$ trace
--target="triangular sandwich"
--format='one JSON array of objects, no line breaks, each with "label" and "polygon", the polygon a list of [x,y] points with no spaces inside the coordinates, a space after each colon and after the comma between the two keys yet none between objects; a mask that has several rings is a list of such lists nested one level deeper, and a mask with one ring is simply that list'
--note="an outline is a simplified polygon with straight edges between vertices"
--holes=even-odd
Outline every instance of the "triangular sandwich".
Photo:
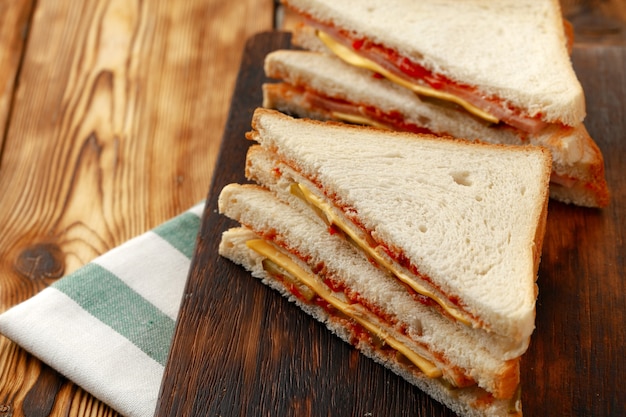
[{"label": "triangular sandwich", "polygon": [[243,225],[224,233],[219,251],[292,300],[342,338],[463,416],[522,415],[519,400],[519,359],[526,350],[534,328],[537,274],[545,228],[551,160],[549,152],[542,148],[491,145],[342,124],[291,118],[276,111],[257,109],[248,138],[259,142],[248,150],[245,173],[256,185],[230,185],[222,189],[218,210]]}]

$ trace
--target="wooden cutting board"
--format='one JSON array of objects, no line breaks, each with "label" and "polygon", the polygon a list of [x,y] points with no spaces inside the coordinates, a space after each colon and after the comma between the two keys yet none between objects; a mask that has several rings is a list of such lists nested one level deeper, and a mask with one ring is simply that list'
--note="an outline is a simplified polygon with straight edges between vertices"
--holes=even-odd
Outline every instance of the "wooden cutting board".
[{"label": "wooden cutting board", "polygon": [[[240,268],[216,254],[221,232],[234,223],[216,213],[218,191],[229,182],[243,182],[245,153],[250,143],[245,138],[254,108],[261,104],[262,62],[268,51],[291,46],[288,33],[270,32],[255,36],[246,44],[216,170],[214,175],[170,355],[156,416],[329,416],[450,416],[454,414],[384,368],[357,353],[308,316]],[[623,384],[626,374],[626,288],[624,207],[626,202],[626,48],[578,45],[573,52],[573,63],[587,95],[588,115],[586,125],[604,153],[608,180],[613,193],[611,205],[603,210],[580,208],[551,201],[539,279],[536,330],[522,365],[523,405],[526,416],[626,416],[626,390]]]}]

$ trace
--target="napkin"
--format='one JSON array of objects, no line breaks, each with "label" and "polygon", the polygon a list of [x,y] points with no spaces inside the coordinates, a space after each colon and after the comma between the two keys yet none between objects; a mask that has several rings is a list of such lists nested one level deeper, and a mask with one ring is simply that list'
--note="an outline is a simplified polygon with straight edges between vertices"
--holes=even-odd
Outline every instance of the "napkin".
[{"label": "napkin", "polygon": [[57,281],[31,298],[0,314],[0,332],[94,396],[125,416],[134,417],[153,416],[180,305],[205,203],[201,203],[161,225],[109,251],[73,273]]}]

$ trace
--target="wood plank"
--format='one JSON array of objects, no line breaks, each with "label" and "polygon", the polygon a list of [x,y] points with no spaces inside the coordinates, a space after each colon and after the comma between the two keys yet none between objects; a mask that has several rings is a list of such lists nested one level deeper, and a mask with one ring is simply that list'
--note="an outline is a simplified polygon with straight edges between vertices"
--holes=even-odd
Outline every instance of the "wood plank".
[{"label": "wood plank", "polygon": [[[267,305],[267,294],[246,293],[250,297],[242,304],[246,291],[238,280],[228,285],[228,273],[222,264],[214,263],[218,237],[224,229],[225,220],[220,216],[210,216],[210,212],[216,209],[216,193],[224,184],[244,181],[243,169],[248,142],[243,136],[249,128],[253,110],[262,103],[261,85],[266,79],[263,74],[262,65],[265,55],[271,50],[289,47],[290,37],[287,33],[271,32],[251,37],[245,48],[217,163],[207,199],[209,205],[205,212],[196,260],[192,260],[192,268],[184,297],[170,354],[163,381],[156,416],[221,415],[222,402],[227,415],[264,415],[245,408],[247,403],[256,402],[248,396],[254,395],[253,390],[232,389],[232,379],[245,380],[245,385],[265,386],[269,389],[279,381],[272,379],[254,379],[254,374],[246,373],[244,368],[249,364],[251,373],[261,364],[257,353],[262,347],[259,322],[265,315],[261,310]],[[215,286],[216,292],[212,291],[201,282],[216,284],[216,280],[221,282]],[[228,319],[232,312],[237,312],[237,319],[233,321]],[[198,325],[198,334],[191,328]],[[206,349],[206,344],[210,344],[212,348]]]},{"label": "wood plank", "polygon": [[[236,265],[218,256],[217,251],[220,233],[234,223],[217,213],[217,195],[226,183],[243,181],[245,153],[250,143],[244,139],[253,109],[260,102],[261,64],[266,51],[289,45],[285,33],[255,37],[248,46],[240,74],[214,180],[210,188],[199,241],[179,318],[174,344],[164,378],[158,416],[306,415],[310,416],[403,415],[449,416],[453,414],[398,377],[359,354],[297,308]],[[550,202],[547,230],[538,282],[537,327],[522,366],[524,413],[530,416],[621,416],[626,412],[626,393],[622,386],[626,368],[626,333],[625,329],[626,281],[622,278],[626,267],[623,212],[626,201],[626,144],[623,140],[626,124],[626,47],[581,46],[574,48],[573,61],[586,92],[588,109],[587,126],[605,154],[608,181],[613,193],[611,205],[603,211]]]},{"label": "wood plank", "polygon": [[[164,1],[114,0],[39,0],[36,7],[5,142],[0,171],[0,228],[0,312],[31,296],[60,277],[71,272],[110,249],[168,219],[204,198],[211,179],[245,38],[273,26],[273,1],[246,0],[234,3],[215,0]],[[9,401],[12,415],[110,415],[115,413],[0,336],[0,402]]]},{"label": "wood plank", "polygon": [[30,17],[34,1],[32,0],[3,0],[0,4],[0,162],[1,160],[2,150],[6,125],[10,112],[16,78],[23,53],[24,43],[28,30]]}]

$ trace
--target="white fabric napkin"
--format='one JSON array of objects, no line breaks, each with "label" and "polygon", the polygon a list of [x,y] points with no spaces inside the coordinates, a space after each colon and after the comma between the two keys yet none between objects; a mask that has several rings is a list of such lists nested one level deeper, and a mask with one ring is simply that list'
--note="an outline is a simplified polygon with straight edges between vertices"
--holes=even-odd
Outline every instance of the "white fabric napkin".
[{"label": "white fabric napkin", "polygon": [[168,354],[204,207],[202,203],[148,232],[131,240],[99,257],[75,272],[59,280],[36,295],[0,315],[0,332],[78,385],[123,415],[131,417],[153,416]]}]

